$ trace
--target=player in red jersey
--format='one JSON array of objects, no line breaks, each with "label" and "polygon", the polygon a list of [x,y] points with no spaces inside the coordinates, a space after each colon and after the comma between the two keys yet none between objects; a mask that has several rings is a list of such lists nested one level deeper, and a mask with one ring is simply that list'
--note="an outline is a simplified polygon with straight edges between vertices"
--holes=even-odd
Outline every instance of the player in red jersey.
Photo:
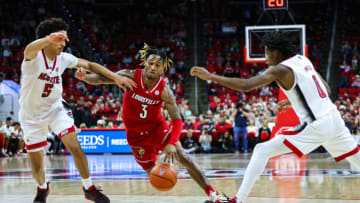
[{"label": "player in red jersey", "polygon": [[[152,47],[150,47],[145,44],[144,48],[139,51],[144,69],[128,70],[119,70],[117,74],[131,78],[136,82],[137,87],[132,90],[125,91],[123,102],[123,112],[122,116],[126,129],[127,139],[137,162],[148,174],[155,165],[159,152],[162,151],[165,155],[165,159],[172,162],[176,159],[185,167],[191,176],[205,191],[212,201],[223,199],[212,187],[197,163],[193,161],[189,155],[185,152],[180,143],[179,138],[182,128],[182,122],[175,98],[170,88],[161,76],[167,68],[171,65],[172,61],[167,57],[165,53]],[[76,77],[90,84],[98,85],[99,84],[115,84],[112,80],[97,74],[87,74],[82,70],[78,70]],[[162,105],[164,104],[172,120],[172,125],[167,125],[165,118],[161,114]]]}]

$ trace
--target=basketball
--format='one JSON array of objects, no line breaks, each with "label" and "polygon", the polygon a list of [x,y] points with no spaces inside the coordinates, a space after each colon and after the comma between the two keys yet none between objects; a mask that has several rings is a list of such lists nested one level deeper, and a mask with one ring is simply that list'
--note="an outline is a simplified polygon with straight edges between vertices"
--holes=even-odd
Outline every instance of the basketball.
[{"label": "basketball", "polygon": [[161,163],[155,166],[151,171],[149,175],[149,180],[153,187],[160,191],[167,191],[173,188],[175,185],[177,181],[177,173],[175,169],[171,166],[169,164]]}]

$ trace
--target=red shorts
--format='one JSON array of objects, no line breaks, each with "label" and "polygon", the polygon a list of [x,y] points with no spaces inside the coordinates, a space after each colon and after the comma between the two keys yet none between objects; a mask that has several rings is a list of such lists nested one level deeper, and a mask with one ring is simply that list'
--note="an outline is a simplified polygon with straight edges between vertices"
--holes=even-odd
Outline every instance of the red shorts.
[{"label": "red shorts", "polygon": [[159,151],[162,151],[168,143],[169,139],[170,139],[172,130],[172,126],[162,125],[150,132],[146,131],[145,132],[127,131],[127,137],[139,137],[140,134],[145,139],[140,139],[136,142],[128,140],[132,151],[138,164],[145,170],[151,168],[156,162]]}]

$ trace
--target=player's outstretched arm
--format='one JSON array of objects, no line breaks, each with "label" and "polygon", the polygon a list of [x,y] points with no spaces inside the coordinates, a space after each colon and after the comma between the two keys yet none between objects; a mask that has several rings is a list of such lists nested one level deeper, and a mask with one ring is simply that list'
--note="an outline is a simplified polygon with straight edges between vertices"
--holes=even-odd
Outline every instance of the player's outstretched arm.
[{"label": "player's outstretched arm", "polygon": [[109,70],[105,67],[99,64],[92,62],[90,62],[84,59],[80,59],[79,57],[77,67],[79,68],[83,68],[89,71],[100,75],[111,80],[120,87],[125,90],[127,89],[131,89],[136,88],[136,84],[133,80],[129,78],[113,72]]},{"label": "player's outstretched arm", "polygon": [[282,65],[275,66],[271,66],[267,69],[263,75],[256,76],[246,79],[227,77],[217,75],[209,73],[205,68],[196,66],[192,67],[190,74],[193,76],[197,76],[204,80],[209,80],[217,82],[226,87],[239,91],[247,92],[260,87],[265,86],[269,84],[274,81],[281,82],[287,74],[292,73],[288,68]]},{"label": "player's outstretched arm", "polygon": [[55,43],[60,44],[65,42],[66,41],[64,40],[69,41],[68,37],[67,37],[66,33],[60,32],[55,32],[43,38],[38,39],[34,41],[27,45],[24,51],[24,56],[25,60],[31,60],[35,58],[40,50],[44,48],[48,45],[52,43]]},{"label": "player's outstretched arm", "polygon": [[[83,68],[79,68],[75,74],[75,77],[86,82],[86,83],[94,85],[107,84],[114,84],[116,83],[112,80],[96,73],[88,74],[86,72]],[[125,69],[117,72],[115,73],[118,75],[126,77],[130,79],[132,79],[134,78],[135,70],[131,70]]]}]

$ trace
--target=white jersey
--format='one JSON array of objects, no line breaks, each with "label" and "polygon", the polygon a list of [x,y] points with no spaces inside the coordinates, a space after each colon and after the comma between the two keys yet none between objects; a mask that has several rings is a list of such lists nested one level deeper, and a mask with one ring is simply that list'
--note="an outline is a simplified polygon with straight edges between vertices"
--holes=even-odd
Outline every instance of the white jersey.
[{"label": "white jersey", "polygon": [[300,55],[296,55],[280,63],[290,68],[294,73],[295,77],[295,81],[293,87],[289,90],[285,90],[281,88],[284,92],[288,98],[295,112],[299,118],[301,122],[310,121],[310,122],[319,118],[323,116],[337,108],[330,99],[327,92],[326,87],[318,74],[315,70],[310,60],[306,57]]},{"label": "white jersey", "polygon": [[72,68],[76,66],[79,60],[73,55],[63,52],[55,57],[53,61],[51,61],[46,57],[45,53],[42,49],[33,60],[27,61],[23,60],[21,67],[21,84],[19,101],[20,105],[19,120],[29,122],[33,121],[38,122],[47,118],[54,109],[62,107],[62,93],[63,89],[62,84],[62,74],[67,67]]}]

